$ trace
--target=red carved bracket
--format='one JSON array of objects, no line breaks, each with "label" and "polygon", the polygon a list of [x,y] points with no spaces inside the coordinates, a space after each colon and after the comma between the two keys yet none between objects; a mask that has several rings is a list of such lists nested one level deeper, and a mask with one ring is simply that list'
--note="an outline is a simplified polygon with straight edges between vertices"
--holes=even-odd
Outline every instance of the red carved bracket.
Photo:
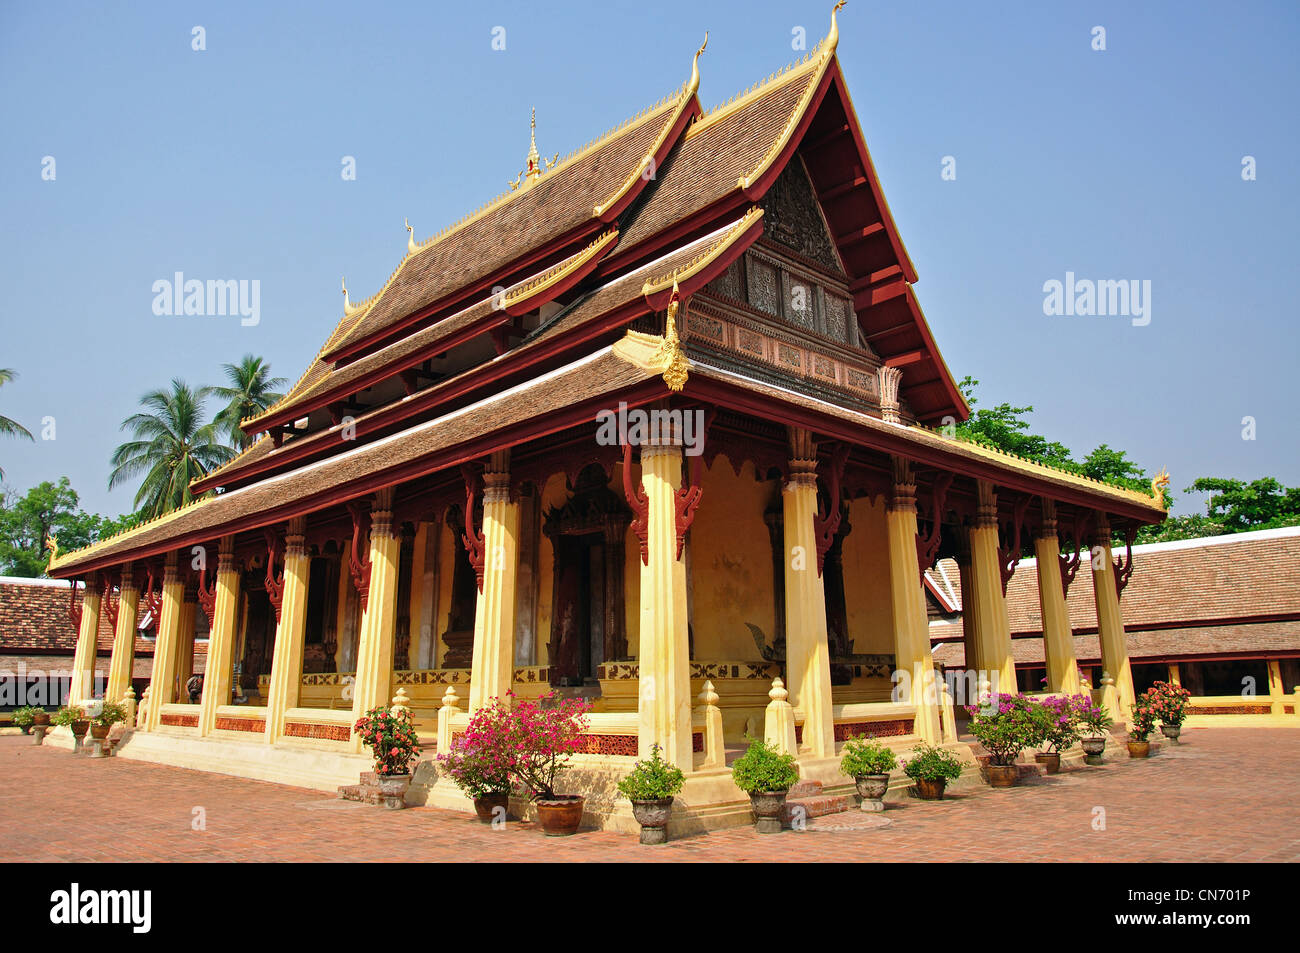
[{"label": "red carved bracket", "polygon": [[370,564],[368,548],[363,559],[361,553],[362,542],[369,533],[369,510],[364,502],[353,500],[346,505],[352,519],[352,536],[349,554],[349,568],[354,586],[358,592],[361,611],[365,612],[367,606],[370,577]]},{"label": "red carved bracket", "polygon": [[214,621],[216,594],[215,586],[216,572],[212,572],[213,583],[208,582],[209,573],[205,570],[200,570],[198,574],[198,583],[197,600],[211,626],[215,625]]},{"label": "red carved bracket", "polygon": [[1116,559],[1114,576],[1117,598],[1121,596],[1123,591],[1126,586],[1134,568],[1132,550],[1132,546],[1136,533],[1136,527],[1128,526],[1125,533],[1125,555]]},{"label": "red carved bracket", "polygon": [[284,576],[282,571],[277,578],[275,570],[275,564],[280,555],[283,544],[283,540],[278,532],[270,528],[265,528],[263,533],[267,546],[267,561],[265,577],[265,586],[268,597],[273,607],[277,626],[280,621],[283,596]]},{"label": "red carved bracket", "polygon": [[[685,537],[693,522],[695,514],[703,494],[701,475],[702,455],[698,454],[690,457],[690,483],[676,491],[675,510],[676,544],[676,559],[680,560],[683,554]],[[716,415],[716,408],[710,408],[704,420],[701,436],[701,445],[706,441],[709,428]]]},{"label": "red carved bracket", "polygon": [[141,597],[146,610],[152,618],[156,628],[160,627],[162,598],[161,589],[155,592],[154,587],[155,578],[152,566],[147,568],[147,581]]},{"label": "red carved bracket", "polygon": [[476,495],[477,476],[467,464],[461,468],[466,490],[465,521],[465,532],[461,535],[470,563],[475,570],[477,589],[482,594],[484,583],[485,555],[485,537],[482,531],[476,530],[474,524],[474,510]]},{"label": "red carved bracket", "polygon": [[648,565],[648,497],[645,492],[644,485],[640,480],[634,489],[631,479],[631,443],[623,443],[623,464],[622,473],[625,497],[634,515],[630,526],[640,541],[640,554],[643,565]]},{"label": "red carved bracket", "polygon": [[824,512],[819,501],[818,511],[814,516],[814,531],[816,543],[818,577],[822,574],[825,556],[831,546],[842,519],[841,502],[841,482],[851,447],[846,443],[839,443],[832,453],[830,471],[828,475],[828,485],[829,507]]},{"label": "red carved bracket", "polygon": [[955,479],[955,473],[947,472],[939,476],[934,483],[931,496],[930,532],[924,537],[918,532],[916,539],[916,545],[920,574],[923,581],[925,572],[935,564],[941,542],[942,519],[945,506],[947,493]]},{"label": "red carved bracket", "polygon": [[1000,570],[1002,591],[1005,596],[1009,582],[1013,575],[1021,558],[1022,546],[1021,538],[1025,520],[1025,513],[1033,497],[1029,496],[1021,496],[1014,505],[1011,521],[1009,546],[999,548]]},{"label": "red carved bracket", "polygon": [[117,623],[120,607],[120,591],[115,595],[110,581],[106,578],[102,601],[102,606],[110,621],[110,630],[116,634]]},{"label": "red carved bracket", "polygon": [[73,625],[74,633],[79,633],[82,618],[83,604],[77,601],[77,595],[79,588],[77,580],[72,580],[70,587],[70,593],[68,611],[68,616]]},{"label": "red carved bracket", "polygon": [[1082,545],[1091,516],[1087,512],[1076,514],[1073,530],[1070,537],[1070,551],[1068,555],[1058,554],[1063,591],[1068,597],[1068,591],[1082,563]]}]

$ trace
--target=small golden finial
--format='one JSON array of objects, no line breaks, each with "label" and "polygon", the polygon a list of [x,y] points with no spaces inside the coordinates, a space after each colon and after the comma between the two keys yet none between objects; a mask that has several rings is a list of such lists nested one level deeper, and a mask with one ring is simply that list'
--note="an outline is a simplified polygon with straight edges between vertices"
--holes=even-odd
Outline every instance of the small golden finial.
[{"label": "small golden finial", "polygon": [[700,79],[698,60],[705,50],[707,46],[708,38],[708,31],[706,31],[703,43],[696,53],[693,60],[692,73],[688,86],[688,95],[697,91],[699,87]]},{"label": "small golden finial", "polygon": [[832,19],[831,28],[827,38],[825,51],[827,55],[834,52],[836,48],[838,40],[838,28],[836,15],[845,5],[848,0],[838,0],[832,11]]},{"label": "small golden finial", "polygon": [[676,325],[676,319],[680,306],[680,297],[677,279],[674,277],[673,288],[667,309],[664,336],[656,357],[655,367],[662,370],[662,377],[671,391],[677,393],[683,389],[687,380],[690,365],[681,347]]},{"label": "small golden finial", "polygon": [[558,163],[560,153],[556,153],[550,160],[543,160],[537,150],[535,137],[536,119],[536,110],[533,106],[530,124],[530,147],[526,162],[526,167],[513,181],[508,184],[511,191],[515,191],[520,185],[534,180],[542,175],[544,171],[548,171]]},{"label": "small golden finial", "polygon": [[409,223],[409,219],[404,219],[405,228],[408,232],[408,254],[415,254],[419,249],[413,238],[413,228]]}]

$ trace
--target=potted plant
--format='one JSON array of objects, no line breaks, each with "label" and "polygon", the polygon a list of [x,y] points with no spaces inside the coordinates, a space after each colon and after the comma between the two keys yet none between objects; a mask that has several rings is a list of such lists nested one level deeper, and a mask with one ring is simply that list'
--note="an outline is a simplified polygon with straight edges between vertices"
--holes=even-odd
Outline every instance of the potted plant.
[{"label": "potted plant", "polygon": [[93,739],[101,741],[105,740],[114,724],[125,721],[126,717],[126,709],[122,704],[104,700],[99,712],[91,721],[90,732]]},{"label": "potted plant", "polygon": [[1082,694],[1074,697],[1076,715],[1082,736],[1079,742],[1085,754],[1085,763],[1091,765],[1101,764],[1108,734],[1113,722],[1103,705],[1096,705],[1088,695]]},{"label": "potted plant", "polygon": [[1154,728],[1157,715],[1156,705],[1149,690],[1142,693],[1131,708],[1132,712],[1127,748],[1131,758],[1148,758],[1150,751],[1149,737]]},{"label": "potted plant", "polygon": [[1159,720],[1161,733],[1175,744],[1179,743],[1182,723],[1187,716],[1190,699],[1190,692],[1181,686],[1162,681],[1156,681],[1151,690],[1152,700]]},{"label": "potted plant", "polygon": [[1047,749],[1035,753],[1035,760],[1043,766],[1048,774],[1059,773],[1061,753],[1079,740],[1080,728],[1077,707],[1077,697],[1061,696],[1050,696],[1039,700],[1036,710],[1042,741]]},{"label": "potted plant", "polygon": [[382,706],[368,710],[354,725],[352,730],[361,736],[363,742],[371,751],[374,758],[374,768],[385,806],[391,809],[399,809],[405,806],[404,798],[411,781],[410,764],[419,754],[420,748],[409,710],[404,708],[390,709]]},{"label": "potted plant", "polygon": [[643,846],[667,843],[666,829],[675,795],[680,792],[685,780],[683,771],[663,760],[660,746],[654,743],[650,759],[635,762],[630,773],[618,782],[618,791],[632,802],[634,816],[641,826],[640,842]]},{"label": "potted plant", "polygon": [[510,711],[507,745],[512,754],[512,772],[514,777],[529,793],[536,807],[543,832],[549,836],[573,835],[581,825],[585,801],[582,795],[557,794],[554,788],[558,775],[568,768],[570,758],[582,749],[589,703],[583,699],[571,698],[560,700],[553,693],[540,699],[514,702]]},{"label": "potted plant", "polygon": [[883,798],[888,788],[890,772],[897,767],[897,759],[893,751],[881,742],[866,738],[856,738],[848,740],[844,747],[840,765],[841,773],[854,778],[857,791],[861,798],[861,810],[876,812],[885,810]]},{"label": "potted plant", "polygon": [[51,714],[42,707],[33,707],[33,727],[45,727],[51,724]]},{"label": "potted plant", "polygon": [[762,739],[751,738],[746,752],[732,764],[733,783],[749,795],[756,820],[755,828],[758,833],[779,833],[782,829],[782,815],[789,788],[799,780],[798,764],[792,755],[779,753]]},{"label": "potted plant", "polygon": [[57,711],[52,719],[54,726],[68,726],[73,734],[76,744],[74,751],[80,750],[82,741],[89,728],[90,723],[84,712],[80,707],[70,706],[64,706]]},{"label": "potted plant", "polygon": [[35,720],[35,713],[39,710],[31,706],[23,706],[16,709],[12,712],[12,721],[15,727],[19,727],[24,735],[29,734]]},{"label": "potted plant", "polygon": [[905,761],[903,768],[905,774],[915,782],[917,794],[924,800],[942,800],[947,782],[959,777],[962,772],[962,765],[955,755],[944,749],[923,743],[915,746],[913,756]]},{"label": "potted plant", "polygon": [[1042,724],[1036,700],[1023,694],[1014,695],[999,693],[990,696],[984,704],[965,706],[971,717],[967,730],[975,736],[990,755],[987,771],[988,783],[994,787],[1009,787],[1018,784],[1017,760],[1025,748],[1035,746],[1042,740]]},{"label": "potted plant", "polygon": [[507,818],[511,788],[510,712],[497,698],[491,704],[478,709],[471,718],[464,733],[455,740],[449,752],[439,754],[437,759],[460,789],[472,799],[478,819],[484,823]]}]

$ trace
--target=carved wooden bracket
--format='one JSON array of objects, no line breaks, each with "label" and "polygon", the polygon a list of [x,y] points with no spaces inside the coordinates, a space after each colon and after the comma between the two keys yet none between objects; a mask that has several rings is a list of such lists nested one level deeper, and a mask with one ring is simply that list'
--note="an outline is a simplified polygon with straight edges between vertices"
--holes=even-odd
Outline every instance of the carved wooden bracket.
[{"label": "carved wooden bracket", "polygon": [[644,485],[640,480],[634,489],[631,480],[631,443],[623,443],[623,465],[622,472],[625,497],[634,514],[631,527],[640,542],[640,554],[643,565],[648,565],[648,497],[645,492]]},{"label": "carved wooden bracket", "polygon": [[213,584],[208,584],[208,571],[198,571],[198,583],[197,600],[209,622],[210,626],[214,625],[215,605],[216,596],[215,585],[216,572],[212,572]]},{"label": "carved wooden bracket", "polygon": [[72,623],[75,634],[79,632],[82,618],[83,604],[77,601],[77,595],[79,588],[77,579],[71,581],[68,611],[68,618]]},{"label": "carved wooden bracket", "polygon": [[[676,559],[680,560],[683,554],[685,537],[692,524],[703,493],[701,475],[702,455],[698,454],[690,458],[690,480],[688,485],[681,488],[676,492],[675,521],[677,539],[676,552]],[[706,440],[709,428],[716,414],[716,408],[710,408],[705,417],[700,437],[702,445]]]},{"label": "carved wooden bracket", "polygon": [[1076,514],[1074,525],[1070,537],[1070,554],[1058,554],[1063,591],[1068,597],[1068,590],[1076,575],[1082,562],[1082,544],[1087,532],[1087,527],[1091,518],[1089,513],[1084,512]]},{"label": "carved wooden bracket", "polygon": [[483,533],[475,529],[473,516],[476,494],[477,476],[467,464],[461,468],[466,490],[466,501],[464,517],[465,531],[462,535],[462,540],[466,548],[469,560],[475,571],[478,592],[483,593],[485,560],[485,538]]},{"label": "carved wooden bracket", "polygon": [[817,569],[819,578],[823,571],[825,555],[832,545],[842,519],[841,502],[841,482],[851,447],[846,443],[838,443],[831,455],[830,468],[827,480],[828,485],[829,507],[824,513],[819,502],[818,512],[814,516],[814,530],[817,553]]},{"label": "carved wooden bracket", "polygon": [[916,545],[920,574],[923,581],[925,572],[935,564],[941,540],[942,519],[945,506],[947,493],[955,479],[955,473],[947,472],[938,477],[933,486],[931,498],[930,532],[924,537],[918,532],[916,539]]},{"label": "carved wooden bracket", "polygon": [[367,605],[370,576],[370,560],[367,540],[364,559],[360,550],[369,532],[369,509],[363,501],[355,500],[348,503],[347,507],[352,521],[352,538],[349,553],[349,570],[359,597],[360,609],[364,613]]},{"label": "carved wooden bracket", "polygon": [[1002,593],[1005,596],[1009,582],[1013,575],[1021,558],[1022,546],[1021,539],[1025,513],[1032,500],[1031,496],[1021,495],[1013,507],[1011,525],[1003,535],[1009,535],[1009,545],[1005,547],[999,546],[999,555]]},{"label": "carved wooden bracket", "polygon": [[152,567],[147,567],[147,580],[141,598],[147,612],[151,615],[156,628],[160,627],[162,598],[161,589],[154,591],[154,575]]},{"label": "carved wooden bracket", "polygon": [[271,528],[266,528],[263,532],[267,547],[267,561],[265,577],[265,586],[268,597],[273,607],[277,626],[280,621],[283,596],[284,576],[282,571],[277,578],[275,570],[275,563],[281,552],[283,545],[283,540],[278,532]]},{"label": "carved wooden bracket", "polygon": [[118,618],[120,607],[120,591],[115,598],[111,581],[106,578],[102,599],[103,608],[110,621],[110,631],[116,632]]},{"label": "carved wooden bracket", "polygon": [[1128,526],[1125,532],[1125,555],[1116,558],[1114,578],[1117,598],[1121,596],[1123,591],[1126,586],[1134,568],[1132,550],[1132,546],[1136,533],[1136,527]]}]

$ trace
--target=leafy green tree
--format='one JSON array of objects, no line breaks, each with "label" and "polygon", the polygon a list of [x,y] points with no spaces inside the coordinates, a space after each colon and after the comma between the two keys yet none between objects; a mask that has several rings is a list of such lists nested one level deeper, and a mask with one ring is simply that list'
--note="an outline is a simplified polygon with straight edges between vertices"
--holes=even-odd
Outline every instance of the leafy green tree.
[{"label": "leafy green tree", "polygon": [[9,490],[0,501],[0,574],[27,577],[43,576],[48,562],[46,540],[52,535],[57,537],[60,551],[65,552],[88,545],[115,532],[135,517],[122,517],[117,520],[106,520],[81,509],[78,496],[67,477],[61,477],[57,483],[43,482],[21,495]]},{"label": "leafy green tree", "polygon": [[112,489],[143,473],[143,478],[134,500],[139,516],[153,518],[193,501],[190,483],[233,457],[236,451],[221,443],[216,423],[202,423],[204,402],[211,393],[209,388],[192,389],[181,380],[173,379],[170,390],[157,390],[144,395],[140,401],[146,411],[127,418],[120,429],[131,432],[134,439],[117,447],[110,458],[113,469],[107,485]]},{"label": "leafy green tree", "polygon": [[[35,439],[27,429],[10,418],[0,415],[0,436],[5,436],[25,438],[30,441]],[[11,382],[17,377],[17,373],[11,369],[0,368],[0,385]],[[0,467],[0,479],[4,478],[4,471]]]},{"label": "leafy green tree", "polygon": [[288,384],[285,378],[270,378],[270,365],[260,357],[247,353],[238,364],[224,364],[223,368],[230,386],[213,386],[210,392],[226,404],[214,421],[220,431],[227,436],[233,445],[242,450],[252,442],[252,437],[240,429],[239,421],[264,411],[284,396],[275,390]]},{"label": "leafy green tree", "polygon": [[978,405],[973,392],[980,382],[967,375],[958,385],[973,412],[969,419],[956,425],[958,435],[1046,465],[1068,468],[1071,463],[1070,450],[1062,444],[1030,432],[1030,424],[1023,416],[1033,411],[1033,406],[1015,407],[1006,402],[991,408],[974,409]]},{"label": "leafy green tree", "polygon": [[1236,532],[1293,525],[1300,521],[1300,487],[1288,488],[1272,477],[1264,477],[1247,483],[1238,480],[1205,477],[1195,480],[1185,492],[1211,493],[1207,506],[1207,514],[1209,518],[1222,524],[1228,532]]}]

